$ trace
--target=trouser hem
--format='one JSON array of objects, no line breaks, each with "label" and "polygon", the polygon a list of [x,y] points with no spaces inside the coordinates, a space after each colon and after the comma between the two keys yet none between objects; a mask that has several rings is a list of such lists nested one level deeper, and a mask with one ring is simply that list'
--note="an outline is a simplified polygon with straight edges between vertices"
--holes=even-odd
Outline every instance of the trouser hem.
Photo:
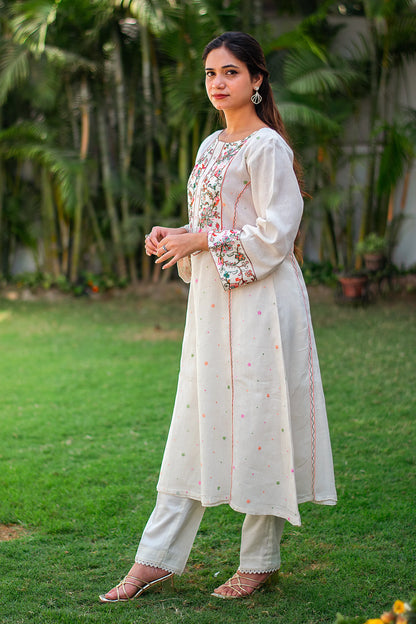
[{"label": "trouser hem", "polygon": [[238,571],[244,574],[271,574],[278,571],[280,569],[277,567],[269,569],[251,569],[253,568],[248,569],[240,567],[239,566]]},{"label": "trouser hem", "polygon": [[161,569],[169,573],[173,573],[177,575],[181,575],[181,571],[168,566],[162,565],[159,562],[141,559],[137,557],[135,559],[135,563],[142,565]]}]

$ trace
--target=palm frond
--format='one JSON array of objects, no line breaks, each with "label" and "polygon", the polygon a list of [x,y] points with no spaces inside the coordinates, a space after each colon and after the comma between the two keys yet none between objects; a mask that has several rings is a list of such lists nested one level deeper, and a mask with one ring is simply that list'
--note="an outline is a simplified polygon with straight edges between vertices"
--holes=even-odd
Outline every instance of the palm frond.
[{"label": "palm frond", "polygon": [[299,94],[326,94],[343,91],[348,84],[358,80],[359,74],[346,66],[342,59],[337,58],[336,63],[332,56],[326,60],[324,60],[309,51],[294,51],[287,57],[284,67],[284,73],[285,81],[288,87],[292,91]]},{"label": "palm frond", "polygon": [[404,174],[406,168],[414,157],[416,152],[415,148],[414,137],[409,136],[408,128],[400,123],[394,124],[385,124],[383,129],[386,135],[386,139],[382,155],[380,161],[377,189],[379,194],[390,193],[400,179]]},{"label": "palm frond", "polygon": [[266,55],[270,54],[272,51],[283,50],[300,50],[312,52],[315,55],[323,60],[326,60],[326,53],[324,48],[318,43],[309,34],[304,32],[298,27],[298,28],[287,33],[284,33],[264,47]]},{"label": "palm frond", "polygon": [[40,54],[44,51],[46,37],[48,26],[54,22],[56,17],[58,3],[53,0],[23,0],[22,2],[16,3],[9,9],[10,19],[10,25],[15,42],[26,45],[34,52]]},{"label": "palm frond", "polygon": [[45,54],[49,61],[58,66],[71,70],[84,70],[92,72],[96,71],[97,67],[97,64],[79,54],[74,53],[52,45],[46,45],[44,50]]},{"label": "palm frond", "polygon": [[61,149],[47,143],[48,134],[45,128],[37,124],[26,123],[17,125],[0,131],[0,154],[5,160],[14,159],[21,161],[30,161],[44,166],[52,175],[60,192],[61,198],[67,210],[71,212],[77,201],[76,194],[75,176],[81,172],[83,167],[75,151]]},{"label": "palm frond", "polygon": [[285,124],[305,126],[305,128],[323,131],[330,133],[338,133],[340,130],[340,125],[321,112],[305,104],[295,102],[283,101],[279,102],[279,110]]},{"label": "palm frond", "polygon": [[9,92],[24,81],[28,77],[29,69],[28,51],[23,47],[11,41],[3,41],[0,46],[0,106],[4,103]]},{"label": "palm frond", "polygon": [[173,27],[173,23],[169,17],[169,11],[173,4],[167,0],[113,0],[116,7],[128,9],[131,15],[141,24],[149,29],[154,35],[159,35]]}]

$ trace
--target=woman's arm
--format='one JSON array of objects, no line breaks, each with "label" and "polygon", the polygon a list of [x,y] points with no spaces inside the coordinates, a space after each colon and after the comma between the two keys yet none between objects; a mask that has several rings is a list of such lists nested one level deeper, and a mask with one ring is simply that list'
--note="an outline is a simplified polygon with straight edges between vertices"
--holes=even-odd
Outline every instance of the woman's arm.
[{"label": "woman's arm", "polygon": [[266,277],[277,268],[292,251],[302,215],[303,202],[299,187],[293,168],[292,153],[281,138],[277,136],[271,140],[256,143],[255,147],[247,157],[247,167],[250,178],[250,187],[255,211],[257,215],[256,224],[244,225],[241,230],[234,229],[208,233],[208,244],[219,274],[224,289],[231,289]]}]

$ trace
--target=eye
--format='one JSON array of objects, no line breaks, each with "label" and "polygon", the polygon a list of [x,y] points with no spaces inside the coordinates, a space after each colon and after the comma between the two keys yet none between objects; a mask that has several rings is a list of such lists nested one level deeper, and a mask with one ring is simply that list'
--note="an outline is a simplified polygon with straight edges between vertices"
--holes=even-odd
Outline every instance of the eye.
[{"label": "eye", "polygon": [[206,70],[206,77],[211,77],[215,75],[216,74],[212,71],[208,70],[207,72]]},{"label": "eye", "polygon": [[238,73],[236,70],[231,69],[226,72],[228,76],[229,75],[234,75]]}]

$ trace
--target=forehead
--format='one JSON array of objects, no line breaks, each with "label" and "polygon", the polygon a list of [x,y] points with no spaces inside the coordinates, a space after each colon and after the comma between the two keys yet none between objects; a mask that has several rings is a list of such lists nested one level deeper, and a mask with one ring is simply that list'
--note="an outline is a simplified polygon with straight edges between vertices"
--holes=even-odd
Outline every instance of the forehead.
[{"label": "forehead", "polygon": [[246,67],[245,63],[241,61],[224,46],[211,51],[208,55],[205,62],[205,67],[214,69],[215,68],[220,68],[229,65],[233,65],[241,68]]}]

